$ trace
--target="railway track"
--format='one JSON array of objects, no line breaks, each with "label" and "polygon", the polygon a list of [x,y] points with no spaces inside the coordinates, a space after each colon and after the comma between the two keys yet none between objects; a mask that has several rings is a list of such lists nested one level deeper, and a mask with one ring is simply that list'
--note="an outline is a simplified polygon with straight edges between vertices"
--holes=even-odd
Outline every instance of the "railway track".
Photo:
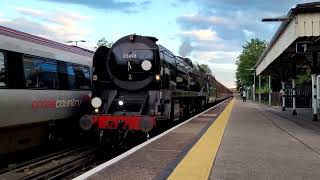
[{"label": "railway track", "polygon": [[65,175],[71,172],[86,166],[90,164],[95,161],[97,156],[98,148],[86,147],[79,147],[81,148],[76,148],[65,152],[61,154],[50,157],[33,163],[31,163],[16,169],[8,171],[0,175],[1,180],[17,179],[21,180],[30,179],[56,179]]}]

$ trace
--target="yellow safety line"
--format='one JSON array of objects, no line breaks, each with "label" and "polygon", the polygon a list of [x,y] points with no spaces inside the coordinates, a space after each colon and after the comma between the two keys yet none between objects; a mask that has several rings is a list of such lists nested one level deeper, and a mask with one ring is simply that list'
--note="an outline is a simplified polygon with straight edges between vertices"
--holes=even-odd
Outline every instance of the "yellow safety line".
[{"label": "yellow safety line", "polygon": [[223,135],[234,104],[234,99],[229,104],[205,133],[191,149],[178,165],[168,178],[168,179],[173,180],[206,180],[208,179],[213,163],[219,147],[222,140]]}]

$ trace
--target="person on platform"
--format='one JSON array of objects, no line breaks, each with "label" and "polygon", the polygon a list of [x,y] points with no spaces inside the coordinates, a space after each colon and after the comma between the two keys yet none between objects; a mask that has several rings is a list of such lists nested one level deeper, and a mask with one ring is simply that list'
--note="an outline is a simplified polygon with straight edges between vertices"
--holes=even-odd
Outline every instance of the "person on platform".
[{"label": "person on platform", "polygon": [[243,102],[246,102],[246,91],[243,91],[242,95],[243,99]]}]

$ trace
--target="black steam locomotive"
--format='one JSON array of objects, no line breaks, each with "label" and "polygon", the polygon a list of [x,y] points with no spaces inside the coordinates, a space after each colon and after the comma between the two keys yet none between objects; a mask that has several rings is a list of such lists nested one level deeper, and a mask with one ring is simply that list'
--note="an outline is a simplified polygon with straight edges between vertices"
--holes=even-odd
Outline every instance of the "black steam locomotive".
[{"label": "black steam locomotive", "polygon": [[[83,116],[80,121],[81,127],[86,130],[93,128],[100,130],[101,137],[105,132],[126,131],[142,132],[146,133],[155,128],[158,123],[178,120],[204,109],[207,103],[230,96],[231,92],[215,80],[213,76],[205,73],[205,71],[194,65],[190,59],[182,57],[176,56],[163,46],[156,44],[158,39],[153,37],[134,35],[129,35],[118,40],[111,48],[103,47],[98,48],[94,55],[93,62],[93,82],[92,105],[94,109],[94,114]],[[220,84],[220,89],[216,86]],[[221,89],[223,93],[217,91]]]}]

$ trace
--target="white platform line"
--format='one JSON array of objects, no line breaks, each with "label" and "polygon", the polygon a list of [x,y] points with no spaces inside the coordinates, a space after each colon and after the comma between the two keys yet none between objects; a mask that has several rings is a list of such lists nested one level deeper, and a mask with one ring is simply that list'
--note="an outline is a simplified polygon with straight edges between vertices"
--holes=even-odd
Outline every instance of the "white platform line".
[{"label": "white platform line", "polygon": [[155,141],[174,130],[183,125],[189,122],[195,118],[201,115],[218,106],[229,99],[229,98],[225,100],[210,108],[205,111],[202,112],[177,125],[162,133],[157,136],[152,138],[145,142],[137,146],[114,158],[88,171],[73,179],[74,180],[81,180],[85,179],[94,174],[111,165],[130,155],[138,150],[151,143]]}]

